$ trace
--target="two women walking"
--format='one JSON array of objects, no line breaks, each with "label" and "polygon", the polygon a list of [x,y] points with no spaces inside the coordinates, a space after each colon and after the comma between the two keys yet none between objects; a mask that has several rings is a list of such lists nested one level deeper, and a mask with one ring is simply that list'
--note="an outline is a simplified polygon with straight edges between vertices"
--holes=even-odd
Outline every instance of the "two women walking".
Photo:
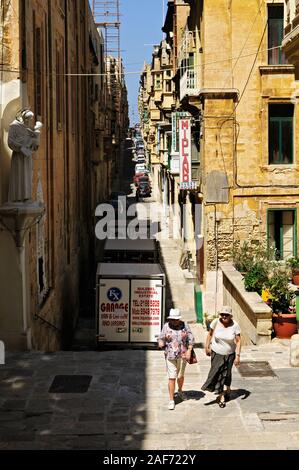
[{"label": "two women walking", "polygon": [[[235,363],[237,367],[240,363],[241,339],[241,331],[239,325],[233,318],[232,308],[225,306],[220,309],[219,314],[220,317],[211,323],[209,332],[206,339],[205,350],[206,354],[211,357],[211,367],[206,381],[202,387],[202,390],[218,393],[217,401],[221,409],[225,407],[230,395],[232,378],[232,368]],[[158,339],[159,347],[164,349],[165,354],[166,368],[168,376],[169,403],[168,407],[171,411],[175,409],[175,404],[174,397],[176,382],[178,386],[178,396],[182,399],[184,399],[183,387],[186,364],[190,358],[194,343],[194,337],[188,324],[183,321],[179,309],[171,309],[166,322]]]}]

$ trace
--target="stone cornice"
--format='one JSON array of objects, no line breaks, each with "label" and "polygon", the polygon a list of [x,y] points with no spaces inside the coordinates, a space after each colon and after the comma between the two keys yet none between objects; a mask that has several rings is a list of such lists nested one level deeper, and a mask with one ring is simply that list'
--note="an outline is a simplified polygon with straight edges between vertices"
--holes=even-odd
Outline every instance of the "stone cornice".
[{"label": "stone cornice", "polygon": [[290,74],[290,75],[294,74],[295,70],[295,69],[294,65],[287,64],[283,64],[281,65],[270,65],[260,66],[259,68],[261,75],[272,74]]},{"label": "stone cornice", "polygon": [[238,89],[232,88],[223,89],[213,88],[203,88],[199,91],[199,95],[200,99],[231,99],[234,101],[238,101],[239,93]]}]

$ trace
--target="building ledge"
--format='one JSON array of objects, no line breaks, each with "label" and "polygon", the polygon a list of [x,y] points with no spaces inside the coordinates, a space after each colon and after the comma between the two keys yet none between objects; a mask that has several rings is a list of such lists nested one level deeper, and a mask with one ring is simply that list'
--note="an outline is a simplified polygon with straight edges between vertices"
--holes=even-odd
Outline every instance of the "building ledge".
[{"label": "building ledge", "polygon": [[0,207],[0,224],[1,228],[10,232],[18,248],[23,247],[26,233],[41,219],[45,212],[45,206],[41,203],[33,201],[29,201],[27,202],[16,202],[6,203]]},{"label": "building ledge", "polygon": [[201,101],[200,96],[200,90],[197,90],[196,93],[186,94],[180,98],[180,103],[188,102],[191,104],[198,105],[196,106],[200,105]]},{"label": "building ledge", "polygon": [[288,170],[293,171],[297,169],[297,168],[296,164],[288,164],[290,163],[283,164],[279,164],[278,163],[274,164],[262,165],[260,166],[261,170],[265,170],[271,172],[275,170]]},{"label": "building ledge", "polygon": [[199,97],[202,99],[233,99],[233,101],[238,101],[239,93],[238,89],[232,88],[223,89],[213,88],[202,88],[199,92]]},{"label": "building ledge", "polygon": [[163,121],[159,122],[158,122],[155,124],[159,126],[159,127],[164,129],[165,130],[171,130],[172,128],[172,127],[171,123]]},{"label": "building ledge", "polygon": [[280,64],[278,65],[272,65],[260,66],[259,68],[261,75],[274,74],[294,74],[295,70],[295,69],[294,65],[286,64]]},{"label": "building ledge", "polygon": [[180,100],[181,102],[184,98],[188,97],[189,98],[193,97],[198,98],[200,94],[201,90],[198,88],[189,88],[181,95]]}]

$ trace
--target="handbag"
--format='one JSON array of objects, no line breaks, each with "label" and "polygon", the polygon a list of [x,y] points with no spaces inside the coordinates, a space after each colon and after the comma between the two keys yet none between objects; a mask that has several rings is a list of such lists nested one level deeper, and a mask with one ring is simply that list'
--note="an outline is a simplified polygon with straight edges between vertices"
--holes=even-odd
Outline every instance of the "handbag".
[{"label": "handbag", "polygon": [[187,359],[185,356],[186,361],[190,364],[194,364],[198,363],[198,362],[194,349],[192,349],[191,352],[190,359]]}]

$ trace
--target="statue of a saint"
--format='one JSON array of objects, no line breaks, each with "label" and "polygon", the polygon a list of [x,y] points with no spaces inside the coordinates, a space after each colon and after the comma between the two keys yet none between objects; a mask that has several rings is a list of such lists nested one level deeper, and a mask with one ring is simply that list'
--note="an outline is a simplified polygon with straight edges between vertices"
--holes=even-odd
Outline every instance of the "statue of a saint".
[{"label": "statue of a saint", "polygon": [[40,141],[40,131],[42,127],[42,123],[38,121],[34,123],[34,114],[29,110],[27,109],[22,111],[10,125],[8,135],[8,145],[11,150],[13,150],[11,164],[8,202],[24,202],[32,200],[32,153],[38,149]]}]

